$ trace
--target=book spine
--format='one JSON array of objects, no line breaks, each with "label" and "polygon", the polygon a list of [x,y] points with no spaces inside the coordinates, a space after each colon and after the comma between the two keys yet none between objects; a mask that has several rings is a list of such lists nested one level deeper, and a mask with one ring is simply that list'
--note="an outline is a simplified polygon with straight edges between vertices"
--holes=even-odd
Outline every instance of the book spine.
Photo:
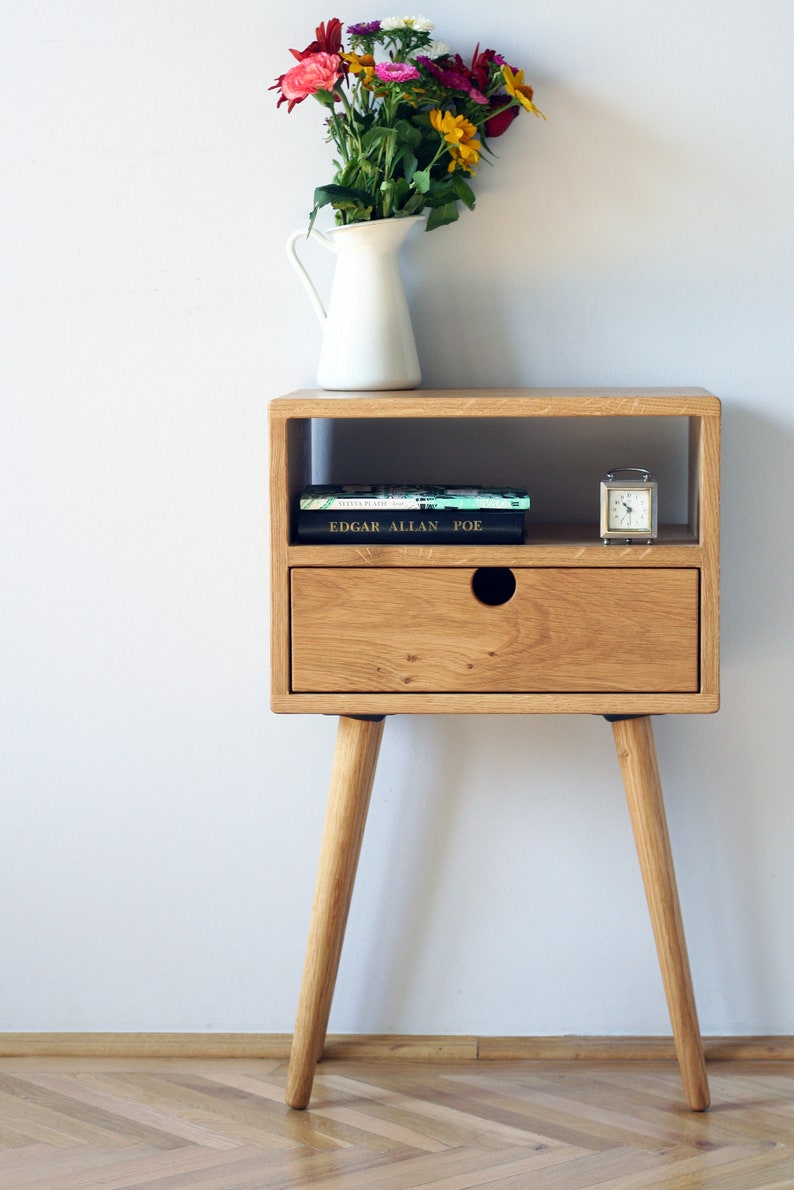
[{"label": "book spine", "polygon": [[300,501],[300,511],[322,511],[326,510],[347,511],[426,511],[439,510],[476,511],[480,510],[513,511],[529,509],[529,497],[516,497],[512,498],[483,496],[475,497],[411,497],[407,496],[375,497],[363,496],[357,497],[344,496],[338,497],[302,497]]},{"label": "book spine", "polygon": [[333,512],[298,512],[297,535],[299,543],[318,544],[426,544],[469,544],[477,542],[491,544],[518,544],[524,540],[524,517],[522,512],[482,512],[464,513],[444,512],[407,516],[401,513],[394,515],[371,512],[367,515],[355,516]]},{"label": "book spine", "polygon": [[470,511],[489,509],[510,511],[525,510],[530,507],[529,495],[524,491],[514,491],[491,489],[450,490],[412,489],[397,488],[393,490],[363,491],[324,489],[308,489],[300,496],[299,507],[304,511],[344,510],[381,511],[465,510]]}]

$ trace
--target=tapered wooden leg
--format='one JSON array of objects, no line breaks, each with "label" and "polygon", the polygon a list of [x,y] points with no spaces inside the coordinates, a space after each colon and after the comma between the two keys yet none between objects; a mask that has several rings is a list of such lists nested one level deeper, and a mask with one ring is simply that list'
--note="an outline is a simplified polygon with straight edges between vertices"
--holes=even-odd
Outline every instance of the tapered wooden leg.
[{"label": "tapered wooden leg", "polygon": [[659,959],[685,1095],[690,1109],[701,1112],[709,1106],[710,1098],[705,1063],[678,895],[651,720],[648,716],[613,721],[613,730]]},{"label": "tapered wooden leg", "polygon": [[286,1102],[290,1107],[304,1109],[310,1100],[316,1062],[321,1058],[361,846],[383,729],[383,719],[360,719],[340,717],[301,989],[287,1081]]}]

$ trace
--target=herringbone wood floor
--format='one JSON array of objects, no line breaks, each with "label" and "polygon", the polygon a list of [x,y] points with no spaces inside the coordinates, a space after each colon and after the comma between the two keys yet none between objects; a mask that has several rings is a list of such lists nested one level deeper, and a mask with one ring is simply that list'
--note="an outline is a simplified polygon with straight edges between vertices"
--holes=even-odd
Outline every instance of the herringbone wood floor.
[{"label": "herringbone wood floor", "polygon": [[494,1186],[527,1190],[639,1190],[645,1188],[744,1190],[794,1187],[794,1067],[787,1063],[716,1063],[710,1066],[713,1108],[700,1116],[685,1110],[676,1065],[665,1062],[534,1062],[394,1063],[326,1062],[319,1069],[310,1110],[292,1113],[282,1102],[286,1063],[272,1060],[11,1058],[0,1060],[0,1190],[71,1190],[78,1187],[220,1190],[272,1190],[316,1186],[329,1190],[404,1190],[418,1186],[452,1190]]}]

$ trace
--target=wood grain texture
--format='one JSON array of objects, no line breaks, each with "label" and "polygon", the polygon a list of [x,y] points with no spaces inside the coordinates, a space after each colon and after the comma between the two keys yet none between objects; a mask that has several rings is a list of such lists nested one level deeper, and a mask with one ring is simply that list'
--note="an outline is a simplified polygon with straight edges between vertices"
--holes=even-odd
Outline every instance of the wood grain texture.
[{"label": "wood grain texture", "polygon": [[585,714],[589,715],[628,714],[664,715],[715,712],[719,707],[719,694],[691,693],[627,694],[604,693],[592,694],[544,693],[536,694],[462,693],[386,693],[298,693],[271,695],[271,705],[274,712],[296,714],[384,714]]},{"label": "wood grain texture", "polygon": [[662,976],[685,1093],[690,1107],[696,1111],[703,1111],[710,1102],[704,1055],[690,970],[656,754],[651,719],[643,717],[613,722],[613,729]]},{"label": "wood grain texture", "polygon": [[[675,1060],[675,1047],[672,1037],[636,1036],[488,1036],[389,1034],[331,1034],[327,1036],[322,1059],[381,1061],[472,1061],[551,1060],[620,1061]],[[24,1032],[0,1033],[0,1058],[40,1058],[61,1057],[103,1059],[194,1058],[203,1060],[228,1058],[287,1059],[291,1052],[292,1034],[274,1033],[226,1033]],[[707,1062],[766,1061],[794,1062],[794,1035],[762,1035],[758,1036],[709,1036],[702,1038]]]},{"label": "wood grain texture", "polygon": [[641,543],[625,545],[615,541],[606,549],[598,533],[598,524],[565,524],[543,523],[532,520],[525,543],[514,545],[356,545],[291,545],[287,551],[288,566],[343,566],[407,568],[432,565],[447,566],[502,566],[519,567],[523,565],[620,568],[641,565],[648,568],[701,566],[702,559],[699,543],[687,525],[662,525],[658,538],[651,546]]},{"label": "wood grain texture", "polygon": [[720,457],[721,423],[719,418],[710,418],[693,422],[699,429],[693,431],[694,440],[690,447],[690,455],[694,458],[697,470],[697,479],[694,489],[698,496],[698,504],[696,525],[703,552],[701,567],[701,689],[707,694],[719,697],[720,659]]},{"label": "wood grain texture", "polygon": [[698,689],[699,583],[698,570],[628,570],[549,568],[515,569],[516,593],[500,607],[483,604],[473,594],[474,569],[432,568],[405,571],[314,568],[292,570],[292,681],[294,691],[337,692],[693,692]]},{"label": "wood grain texture", "polygon": [[335,392],[332,396],[321,390],[302,390],[270,401],[271,416],[275,418],[300,418],[471,417],[521,417],[698,416],[702,415],[719,416],[719,400],[702,388],[638,388],[473,389],[457,389],[398,391],[374,394]]},{"label": "wood grain texture", "polygon": [[[719,706],[719,467],[720,401],[702,389],[636,389],[581,389],[417,390],[411,393],[327,394],[311,390],[273,400],[269,408],[271,448],[272,709],[279,713],[366,714],[419,713],[580,713],[623,714],[713,713]],[[290,664],[290,571],[309,567],[407,570],[465,568],[498,565],[514,568],[627,569],[697,569],[701,577],[697,688],[636,691],[634,700],[621,693],[603,692],[601,699],[577,686],[571,694],[555,688],[542,691],[470,693],[467,688],[418,694],[403,686],[402,690],[316,690],[314,682],[294,689]],[[325,422],[341,419],[370,420],[416,419],[420,435],[422,419],[567,418],[687,418],[689,425],[689,524],[661,526],[659,541],[652,546],[602,547],[596,525],[533,524],[526,544],[515,546],[308,546],[296,544],[290,523],[298,490],[313,479],[310,454],[314,419]]]},{"label": "wood grain texture", "polygon": [[294,1108],[305,1108],[310,1095],[315,1064],[321,1056],[364,831],[384,722],[373,722],[340,717],[323,837],[293,1043],[286,1101]]},{"label": "wood grain texture", "polygon": [[715,1106],[711,1112],[694,1115],[681,1110],[677,1072],[672,1062],[511,1062],[405,1063],[327,1062],[318,1073],[311,1112],[290,1112],[283,1104],[286,1063],[258,1060],[29,1058],[0,1060],[0,1190],[68,1190],[172,1187],[181,1190],[297,1190],[316,1185],[326,1190],[411,1190],[420,1186],[451,1190],[496,1186],[509,1190],[639,1190],[644,1186],[677,1190],[782,1190],[794,1183],[794,1068],[784,1063],[722,1063],[711,1070]]},{"label": "wood grain texture", "polygon": [[284,692],[290,689],[289,618],[289,598],[287,556],[290,528],[290,510],[293,499],[291,484],[297,482],[296,475],[299,471],[296,459],[295,439],[296,435],[295,423],[269,418],[270,553],[271,575],[270,604],[270,648],[271,688],[273,692]]}]

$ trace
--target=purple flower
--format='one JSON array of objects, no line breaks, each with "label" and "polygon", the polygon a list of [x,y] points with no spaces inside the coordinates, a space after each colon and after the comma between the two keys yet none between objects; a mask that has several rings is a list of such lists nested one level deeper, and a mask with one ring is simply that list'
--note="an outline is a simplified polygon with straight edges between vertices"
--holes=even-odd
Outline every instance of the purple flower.
[{"label": "purple flower", "polygon": [[420,72],[414,66],[407,63],[395,62],[386,62],[375,65],[375,75],[381,80],[387,82],[406,82],[420,78]]},{"label": "purple flower", "polygon": [[380,30],[380,19],[367,22],[362,22],[348,26],[348,33],[355,37],[363,37],[370,36],[376,33]]}]

